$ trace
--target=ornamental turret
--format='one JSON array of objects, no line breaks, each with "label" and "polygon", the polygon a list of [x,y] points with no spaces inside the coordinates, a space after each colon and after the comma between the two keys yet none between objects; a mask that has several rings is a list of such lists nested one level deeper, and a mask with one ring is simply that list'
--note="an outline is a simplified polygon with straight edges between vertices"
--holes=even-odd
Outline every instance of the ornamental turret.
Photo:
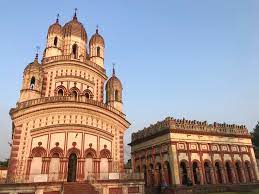
[{"label": "ornamental turret", "polygon": [[120,80],[116,77],[115,73],[115,69],[113,67],[113,73],[111,78],[107,81],[106,86],[106,104],[111,106],[120,111],[121,113],[122,111],[122,104],[123,106],[122,99],[122,85]]},{"label": "ornamental turret", "polygon": [[58,56],[62,55],[63,51],[63,40],[62,27],[59,23],[59,21],[58,16],[55,23],[50,26],[48,30],[46,46],[46,48],[44,52],[44,57],[47,57]]},{"label": "ornamental turret", "polygon": [[24,71],[23,75],[23,79],[22,88],[20,92],[20,97],[19,102],[28,101],[26,100],[36,99],[41,97],[42,88],[43,80],[43,72],[41,64],[38,61],[38,54],[36,54],[35,60],[31,63],[28,64]]},{"label": "ornamental turret", "polygon": [[90,56],[90,60],[95,63],[104,68],[104,53],[105,43],[103,38],[99,33],[97,27],[96,32],[91,38],[89,42]]},{"label": "ornamental turret", "polygon": [[86,58],[87,54],[86,46],[87,40],[87,34],[85,29],[82,23],[79,22],[77,18],[76,11],[72,20],[65,24],[62,30],[63,32],[63,36],[64,42],[63,51],[64,55],[70,55],[75,59],[79,59]]}]

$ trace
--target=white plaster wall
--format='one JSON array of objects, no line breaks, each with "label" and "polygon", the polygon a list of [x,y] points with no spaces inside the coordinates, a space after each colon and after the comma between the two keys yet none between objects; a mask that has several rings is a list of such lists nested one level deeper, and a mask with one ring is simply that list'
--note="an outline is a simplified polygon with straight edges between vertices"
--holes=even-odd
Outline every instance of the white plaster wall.
[{"label": "white plaster wall", "polygon": [[92,148],[97,151],[97,136],[96,135],[86,134],[85,135],[85,140],[84,145],[85,149],[89,148],[89,144],[91,143],[92,144]]},{"label": "white plaster wall", "polygon": [[72,146],[72,143],[75,142],[77,143],[75,147],[79,149],[79,150],[81,149],[82,137],[82,133],[78,132],[79,133],[75,132],[69,132],[68,135],[68,140],[67,145],[68,149],[74,146]]},{"label": "white plaster wall", "polygon": [[58,180],[59,171],[60,165],[60,159],[58,158],[51,158],[49,169],[49,175],[50,173],[49,177],[50,181],[53,181]]},{"label": "white plaster wall", "polygon": [[103,138],[100,138],[100,150],[104,149],[104,145],[107,145],[107,149],[111,151],[111,141],[109,141]]},{"label": "white plaster wall", "polygon": [[65,135],[65,133],[55,133],[51,134],[51,136],[50,149],[54,148],[55,147],[57,146],[55,145],[57,141],[59,143],[59,147],[63,149],[64,149]]},{"label": "white plaster wall", "polygon": [[43,144],[41,146],[45,148],[47,148],[48,139],[48,135],[42,135],[44,136],[34,137],[32,140],[32,148],[37,147],[38,146],[38,142],[40,142]]},{"label": "white plaster wall", "polygon": [[42,164],[42,158],[40,157],[34,157],[32,160],[31,164],[30,175],[30,181],[33,181],[35,176],[39,175],[41,174]]}]

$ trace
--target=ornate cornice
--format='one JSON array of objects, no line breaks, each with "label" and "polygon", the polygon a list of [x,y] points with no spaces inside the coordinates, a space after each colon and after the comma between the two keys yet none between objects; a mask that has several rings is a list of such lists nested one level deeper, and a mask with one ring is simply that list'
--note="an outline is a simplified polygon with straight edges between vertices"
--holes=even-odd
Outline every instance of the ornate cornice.
[{"label": "ornate cornice", "polygon": [[21,110],[32,107],[33,106],[51,103],[62,102],[69,102],[82,103],[91,105],[96,106],[103,109],[107,110],[116,114],[124,119],[125,119],[125,114],[114,108],[108,105],[101,102],[85,98],[80,98],[80,97],[76,99],[70,96],[54,96],[50,97],[45,97],[37,99],[35,99],[19,103],[17,103],[16,107],[11,109],[10,111],[10,115],[20,110]]},{"label": "ornate cornice", "polygon": [[207,121],[202,122],[194,120],[193,121],[184,119],[176,119],[169,117],[164,120],[153,125],[150,125],[149,127],[132,134],[132,142],[129,144],[132,145],[138,144],[144,141],[149,140],[168,133],[172,133],[193,134],[200,135],[221,136],[228,137],[247,138],[251,138],[250,134],[248,132],[247,128],[243,125],[240,126],[236,125],[222,124],[214,122],[213,124],[208,124]]}]

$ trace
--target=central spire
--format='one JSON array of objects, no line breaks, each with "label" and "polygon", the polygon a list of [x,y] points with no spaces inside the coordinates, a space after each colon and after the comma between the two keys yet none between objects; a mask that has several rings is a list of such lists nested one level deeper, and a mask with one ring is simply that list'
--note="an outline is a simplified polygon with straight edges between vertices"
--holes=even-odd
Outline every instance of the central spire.
[{"label": "central spire", "polygon": [[74,17],[73,15],[73,20],[77,20],[77,10],[79,9],[75,8]]},{"label": "central spire", "polygon": [[115,63],[113,63],[113,73],[112,75],[114,78],[115,74]]}]

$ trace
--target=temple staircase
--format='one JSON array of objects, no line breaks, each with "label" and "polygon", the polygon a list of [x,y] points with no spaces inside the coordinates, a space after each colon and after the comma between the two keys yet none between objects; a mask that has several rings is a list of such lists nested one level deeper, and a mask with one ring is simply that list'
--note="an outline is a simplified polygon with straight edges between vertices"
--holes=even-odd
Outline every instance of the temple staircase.
[{"label": "temple staircase", "polygon": [[64,194],[101,194],[97,191],[96,191],[95,187],[90,184],[91,183],[85,182],[66,182],[65,184],[64,182],[63,193]]}]

